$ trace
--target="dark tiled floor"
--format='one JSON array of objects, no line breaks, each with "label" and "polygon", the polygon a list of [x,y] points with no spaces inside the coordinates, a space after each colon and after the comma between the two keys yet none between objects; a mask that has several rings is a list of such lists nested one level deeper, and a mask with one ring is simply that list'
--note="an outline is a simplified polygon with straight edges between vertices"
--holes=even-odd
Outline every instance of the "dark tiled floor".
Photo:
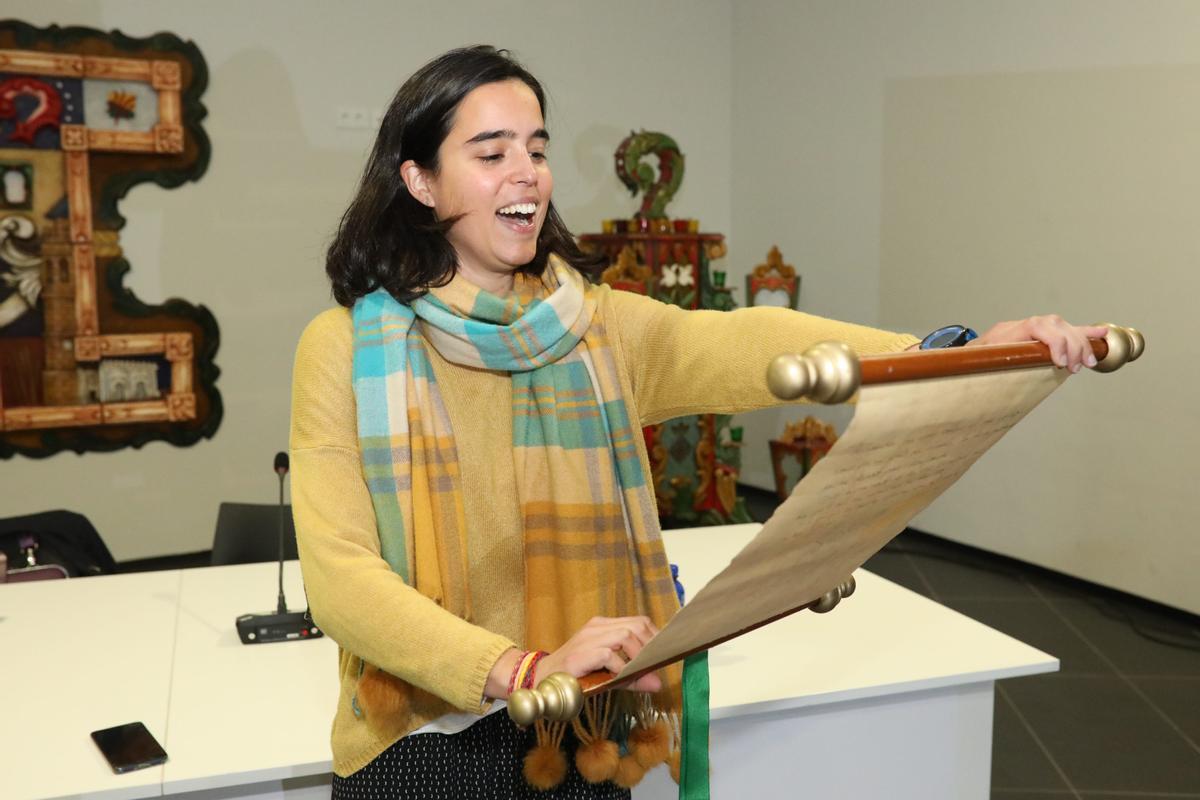
[{"label": "dark tiled floor", "polygon": [[[909,530],[866,563],[869,570],[1060,658],[1060,673],[1002,681],[997,686],[992,774],[992,800],[1129,800],[1155,798],[1200,798],[1200,618],[1018,562]],[[754,519],[765,520],[776,505],[772,494],[741,487]]]},{"label": "dark tiled floor", "polygon": [[1007,694],[998,693],[994,711],[994,742],[1005,742],[1003,757],[993,757],[992,780],[994,786],[1004,787],[1013,791],[1029,791],[1051,788],[1068,792],[1068,786],[1060,768],[1045,754],[1044,745],[1031,729],[1026,718],[1020,716]]}]

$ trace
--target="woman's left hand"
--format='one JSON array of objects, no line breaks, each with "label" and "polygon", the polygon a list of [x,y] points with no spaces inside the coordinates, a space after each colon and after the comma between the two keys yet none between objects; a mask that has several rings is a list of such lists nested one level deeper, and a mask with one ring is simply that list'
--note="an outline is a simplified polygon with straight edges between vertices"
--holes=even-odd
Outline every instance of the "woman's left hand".
[{"label": "woman's left hand", "polygon": [[1069,324],[1058,315],[1033,316],[1022,320],[997,323],[967,345],[1005,344],[1039,340],[1050,348],[1053,364],[1077,373],[1083,366],[1093,367],[1097,364],[1088,338],[1103,338],[1108,330],[1103,326],[1077,326]]}]

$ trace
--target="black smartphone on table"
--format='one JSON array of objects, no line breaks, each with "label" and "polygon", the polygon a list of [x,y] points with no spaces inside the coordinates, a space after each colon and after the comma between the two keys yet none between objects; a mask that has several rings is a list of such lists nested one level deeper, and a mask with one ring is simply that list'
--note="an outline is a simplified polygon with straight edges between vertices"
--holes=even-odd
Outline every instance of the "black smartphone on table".
[{"label": "black smartphone on table", "polygon": [[115,773],[119,774],[164,763],[167,759],[167,753],[141,722],[134,722],[92,732],[91,736],[109,763]]}]

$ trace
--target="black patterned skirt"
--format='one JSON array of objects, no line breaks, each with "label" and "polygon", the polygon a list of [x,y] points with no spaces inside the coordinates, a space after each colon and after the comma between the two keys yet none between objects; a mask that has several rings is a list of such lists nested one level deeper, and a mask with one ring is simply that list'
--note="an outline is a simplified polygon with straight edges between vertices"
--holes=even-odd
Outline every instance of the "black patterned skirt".
[{"label": "black patterned skirt", "polygon": [[585,781],[574,766],[574,752],[578,742],[568,733],[563,742],[569,770],[562,783],[549,791],[537,790],[527,784],[522,774],[523,758],[535,742],[535,730],[518,728],[503,711],[490,714],[457,734],[430,733],[410,735],[402,738],[364,767],[347,778],[332,777],[332,799],[337,800],[455,800],[459,798],[538,800],[629,800],[631,792],[610,782],[594,784]]}]

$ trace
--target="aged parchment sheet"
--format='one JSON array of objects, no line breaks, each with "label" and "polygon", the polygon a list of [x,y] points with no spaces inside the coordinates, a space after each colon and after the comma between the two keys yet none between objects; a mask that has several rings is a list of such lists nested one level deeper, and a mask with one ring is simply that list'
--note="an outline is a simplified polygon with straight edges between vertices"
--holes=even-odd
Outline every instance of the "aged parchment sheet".
[{"label": "aged parchment sheet", "polygon": [[760,533],[670,621],[622,671],[623,675],[679,657],[707,643],[726,637],[814,600],[837,585],[902,530],[912,518],[952,485],[980,456],[1065,380],[1066,370],[1047,367],[863,387],[849,428],[763,527]]}]

